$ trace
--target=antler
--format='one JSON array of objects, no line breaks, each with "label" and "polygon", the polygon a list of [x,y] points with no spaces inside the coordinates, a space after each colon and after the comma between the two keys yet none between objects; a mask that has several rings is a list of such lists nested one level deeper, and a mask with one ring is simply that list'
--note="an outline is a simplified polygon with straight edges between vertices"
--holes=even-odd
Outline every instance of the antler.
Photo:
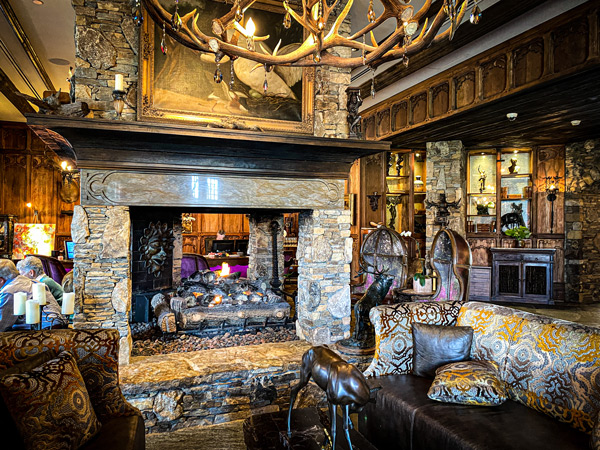
[{"label": "antler", "polygon": [[[468,0],[464,1],[458,13],[454,15],[453,26],[441,34],[437,34],[447,16],[442,5],[428,29],[428,20],[421,26],[421,31],[415,39],[410,39],[419,27],[419,22],[431,7],[432,0],[427,0],[421,9],[413,15],[414,7],[395,0],[380,0],[385,9],[381,15],[358,32],[347,38],[340,36],[339,27],[350,12],[354,0],[348,0],[345,6],[328,31],[326,25],[338,1],[329,6],[326,0],[302,0],[302,15],[295,11],[284,1],[283,6],[293,19],[310,33],[296,50],[282,55],[263,53],[237,46],[238,35],[250,38],[243,27],[235,20],[237,7],[244,11],[257,0],[239,0],[228,13],[212,22],[212,31],[217,37],[206,36],[197,26],[198,15],[195,9],[182,17],[182,26],[175,30],[171,23],[171,14],[160,5],[159,0],[142,0],[151,18],[158,24],[164,24],[166,33],[183,45],[199,52],[227,55],[231,58],[242,57],[262,64],[292,66],[320,66],[325,65],[342,68],[354,68],[366,65],[374,67],[385,62],[414,54],[431,44],[446,38],[451,35],[464,16]],[[371,32],[389,18],[396,18],[396,30],[378,46]],[[365,56],[345,58],[326,51],[334,47],[344,47],[361,50]],[[364,44],[357,40],[364,37],[367,33],[371,33],[373,45]],[[256,41],[265,40],[267,36],[251,37]],[[315,10],[320,10],[320,14],[316,14]],[[307,56],[315,55],[314,59]],[[233,29],[233,33],[226,32]]]}]

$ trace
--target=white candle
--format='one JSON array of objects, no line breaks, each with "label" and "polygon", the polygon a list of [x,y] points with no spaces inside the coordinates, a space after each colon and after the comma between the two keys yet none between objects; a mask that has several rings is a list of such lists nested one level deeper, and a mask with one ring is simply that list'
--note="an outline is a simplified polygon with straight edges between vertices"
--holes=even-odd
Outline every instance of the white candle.
[{"label": "white candle", "polygon": [[18,292],[13,295],[14,301],[14,315],[22,315],[26,313],[26,308],[27,294],[24,292]]},{"label": "white candle", "polygon": [[38,301],[38,303],[42,306],[46,304],[46,295],[45,288],[46,288],[45,284],[41,283],[34,283],[32,287],[33,299],[34,300]]},{"label": "white candle", "polygon": [[73,293],[64,293],[62,302],[61,313],[64,315],[70,315],[74,313],[74,300],[75,294]]},{"label": "white candle", "polygon": [[115,77],[115,90],[119,91],[123,91],[123,75],[121,74],[116,74]]},{"label": "white candle", "polygon": [[26,305],[26,324],[35,324],[40,322],[40,305],[37,301],[33,300],[27,300]]}]

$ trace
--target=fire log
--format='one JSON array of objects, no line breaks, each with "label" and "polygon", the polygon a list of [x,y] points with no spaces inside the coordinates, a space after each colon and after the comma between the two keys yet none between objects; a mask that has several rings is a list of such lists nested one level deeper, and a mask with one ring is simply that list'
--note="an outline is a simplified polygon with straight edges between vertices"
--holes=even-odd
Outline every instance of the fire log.
[{"label": "fire log", "polygon": [[153,308],[154,314],[157,319],[157,322],[162,331],[168,333],[176,332],[177,331],[175,314],[173,312],[166,297],[162,294],[157,294],[151,299],[151,304]]}]

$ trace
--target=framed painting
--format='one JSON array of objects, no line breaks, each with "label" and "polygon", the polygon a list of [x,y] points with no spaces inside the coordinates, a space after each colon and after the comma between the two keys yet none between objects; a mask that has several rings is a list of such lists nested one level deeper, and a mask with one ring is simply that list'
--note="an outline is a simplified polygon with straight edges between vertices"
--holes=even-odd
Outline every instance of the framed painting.
[{"label": "framed painting", "polygon": [[[226,55],[217,67],[214,55],[194,51],[178,43],[167,35],[165,39],[167,50],[166,55],[161,51],[162,29],[149,18],[142,25],[140,61],[140,73],[141,93],[138,100],[138,115],[141,120],[181,122],[193,122],[209,126],[313,134],[314,117],[314,68],[277,67],[265,74],[265,68],[252,61],[240,58],[232,63]],[[257,36],[270,35],[266,41],[254,43],[256,51],[272,53],[281,38],[278,54],[293,51],[303,40],[303,28],[294,22],[288,30],[283,25],[284,11],[280,4],[257,2],[244,13],[244,24],[251,18],[255,24]],[[199,14],[198,27],[206,33],[210,33],[213,19],[221,17],[231,9],[231,4],[213,0],[179,0],[179,12],[182,16],[195,8]],[[174,2],[170,0],[160,0],[163,7],[170,11],[174,10]],[[245,38],[241,37],[237,45],[245,45]],[[223,80],[217,84],[215,77]],[[264,88],[265,79],[267,83],[266,92]]]}]

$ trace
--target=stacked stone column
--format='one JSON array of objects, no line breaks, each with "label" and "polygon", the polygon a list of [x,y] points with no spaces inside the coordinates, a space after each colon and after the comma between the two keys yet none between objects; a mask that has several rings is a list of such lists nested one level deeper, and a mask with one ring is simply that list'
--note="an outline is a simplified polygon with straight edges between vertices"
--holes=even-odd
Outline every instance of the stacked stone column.
[{"label": "stacked stone column", "polygon": [[[466,183],[467,175],[466,152],[461,141],[427,142],[427,162],[426,167],[427,173],[426,184],[427,200],[435,202],[439,201],[439,193],[445,193],[447,202],[453,202],[461,198],[460,208],[450,209],[449,228],[466,237],[465,222],[467,195]],[[440,227],[434,223],[437,208],[429,208],[426,212],[426,222],[427,250],[430,249],[433,239]]]},{"label": "stacked stone column", "polygon": [[130,237],[131,230],[129,208],[121,206],[75,206],[72,224],[72,237],[75,244],[74,271],[74,282],[76,294],[76,304],[74,322],[74,329],[105,328],[115,328],[120,332],[119,355],[119,363],[128,364],[132,342],[128,319],[131,306]]},{"label": "stacked stone column", "polygon": [[334,209],[332,210],[316,210],[312,212],[301,212],[299,218],[299,242],[297,250],[299,269],[298,273],[297,332],[299,336],[313,344],[329,344],[350,336],[350,264],[352,257],[352,239],[350,235],[350,211]]}]

